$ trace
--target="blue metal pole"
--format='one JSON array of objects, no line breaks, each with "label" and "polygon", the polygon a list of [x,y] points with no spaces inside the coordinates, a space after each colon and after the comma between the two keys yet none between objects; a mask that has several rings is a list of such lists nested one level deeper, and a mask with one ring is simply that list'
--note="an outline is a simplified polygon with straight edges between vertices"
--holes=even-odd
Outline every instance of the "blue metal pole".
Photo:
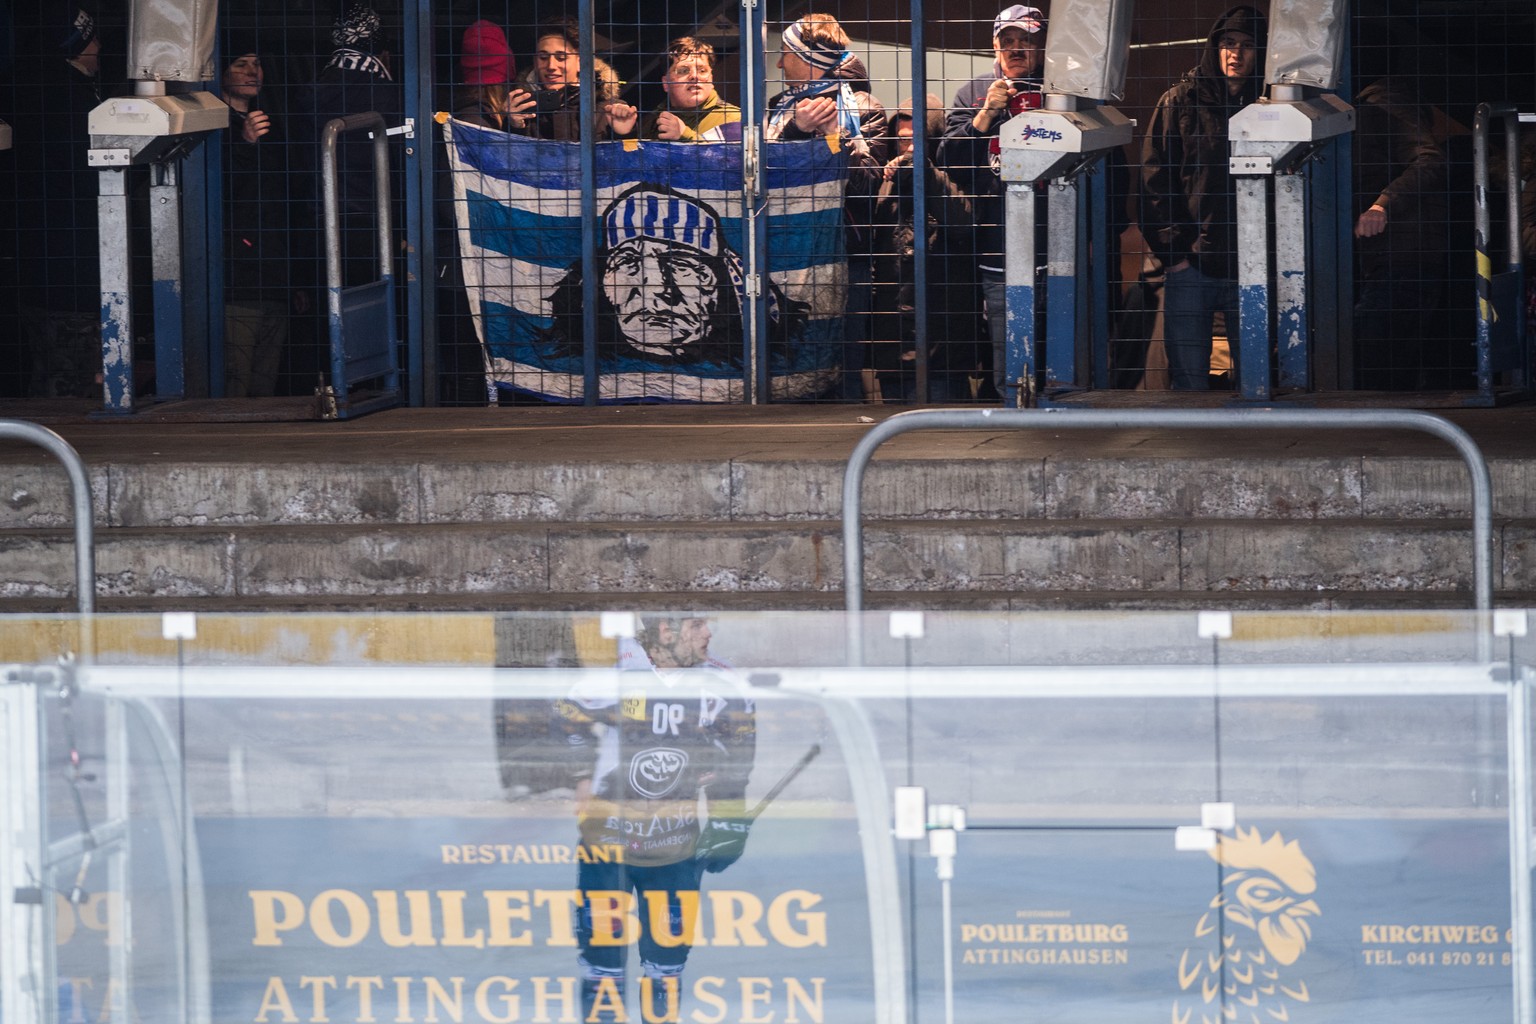
[{"label": "blue metal pole", "polygon": [[913,223],[919,226],[915,233],[913,281],[914,287],[916,402],[922,405],[929,400],[928,320],[929,296],[927,210],[927,102],[926,46],[924,24],[925,13],[923,0],[911,0],[911,96],[913,119]]},{"label": "blue metal pole", "polygon": [[150,219],[152,246],[152,315],[155,331],[154,335],[156,395],[159,399],[180,399],[187,393],[183,359],[184,335],[182,298],[184,293],[178,161],[173,159],[150,164]]},{"label": "blue metal pole", "polygon": [[1113,312],[1111,304],[1110,277],[1112,273],[1118,275],[1118,267],[1112,266],[1109,256],[1118,250],[1110,244],[1107,211],[1113,193],[1109,161],[1106,154],[1095,166],[1094,173],[1084,178],[1089,202],[1085,217],[1079,220],[1089,225],[1089,242],[1086,253],[1080,248],[1080,258],[1086,262],[1089,276],[1089,294],[1081,313],[1091,332],[1091,352],[1088,377],[1084,382],[1097,389],[1109,388],[1110,351],[1109,340]]},{"label": "blue metal pole", "polygon": [[421,268],[436,266],[433,227],[432,132],[432,75],[433,59],[430,0],[419,0],[415,5],[407,4],[403,13],[405,46],[404,109],[417,125],[416,137],[405,139],[406,262],[406,370],[409,382],[407,400],[409,406],[436,405],[437,387],[428,377],[435,376],[435,280]]},{"label": "blue metal pole", "polygon": [[744,401],[749,404],[765,403],[771,395],[768,371],[769,335],[767,290],[768,274],[767,263],[768,243],[765,201],[767,146],[762,137],[766,99],[766,31],[763,7],[755,2],[746,5],[741,27],[741,73],[744,162],[744,201],[748,239],[744,240],[748,248],[746,274],[758,286],[749,290],[743,313],[751,328],[743,331]]},{"label": "blue metal pole", "polygon": [[583,343],[584,405],[597,405],[599,393],[596,320],[593,312],[596,308],[598,267],[596,259],[597,219],[596,203],[595,134],[596,95],[598,91],[594,49],[594,16],[592,0],[578,0],[578,30],[580,35],[579,146],[581,192],[580,205],[582,227],[581,250],[583,318]]},{"label": "blue metal pole", "polygon": [[1269,241],[1267,192],[1269,185],[1268,175],[1235,177],[1240,241],[1238,291],[1238,322],[1235,341],[1232,325],[1227,325],[1228,342],[1239,361],[1239,392],[1243,401],[1270,400],[1269,356],[1271,300],[1268,283]]},{"label": "blue metal pole", "polygon": [[1048,225],[1045,328],[1046,360],[1045,387],[1047,391],[1076,385],[1076,361],[1078,342],[1078,304],[1084,290],[1079,288],[1078,273],[1082,234],[1079,217],[1081,203],[1080,178],[1073,177],[1063,181],[1058,179],[1047,184]]},{"label": "blue metal pole", "polygon": [[128,202],[125,170],[119,168],[99,171],[98,213],[101,308],[101,343],[104,383],[104,412],[112,414],[133,413],[133,347],[131,286],[129,274],[128,239]]}]

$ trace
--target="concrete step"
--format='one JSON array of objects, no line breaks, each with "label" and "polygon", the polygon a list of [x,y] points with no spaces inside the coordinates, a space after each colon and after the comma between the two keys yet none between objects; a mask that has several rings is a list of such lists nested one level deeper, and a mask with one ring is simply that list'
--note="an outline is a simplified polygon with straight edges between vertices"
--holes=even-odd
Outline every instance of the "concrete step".
[{"label": "concrete step", "polygon": [[[844,461],[734,461],[421,463],[111,463],[89,467],[97,525],[114,527],[635,521],[769,522],[832,519],[841,516]],[[1471,500],[1466,471],[1455,458],[1144,458],[1108,459],[880,459],[869,468],[862,492],[864,515],[876,519],[1142,519],[1166,517],[1267,518],[1294,520],[1364,517],[1429,518],[1470,514]],[[53,464],[0,464],[0,529],[67,525],[70,507],[67,479]],[[1535,458],[1491,460],[1495,516],[1536,518]]]},{"label": "concrete step", "polygon": [[[497,523],[270,525],[105,528],[97,532],[98,596],[172,604],[186,600],[372,602],[386,598],[446,599],[495,609],[510,600],[646,594],[834,596],[843,588],[843,546],[838,522],[801,522]],[[1465,521],[1412,519],[1242,520],[881,520],[865,525],[865,589],[911,595],[940,606],[984,595],[1067,595],[1106,592],[1211,599],[1239,595],[1296,596],[1338,592],[1454,597],[1471,591],[1473,558],[1471,533]],[[0,532],[0,598],[68,604],[73,578],[73,534],[65,529]],[[1501,522],[1495,537],[1495,589],[1513,592],[1536,590],[1536,519]]]},{"label": "concrete step", "polygon": [[[511,608],[678,607],[837,607],[842,601],[841,489],[848,454],[884,412],[866,408],[771,407],[395,410],[343,423],[77,423],[58,427],[85,460],[93,491],[101,608]],[[1404,432],[1180,432],[1150,429],[1058,430],[1045,418],[1041,428],[907,434],[881,449],[862,487],[868,604],[1001,608],[1119,606],[1358,607],[1360,603],[1454,607],[1469,604],[1473,561],[1468,474],[1444,442]],[[64,472],[37,448],[0,443],[0,611],[65,610],[72,606],[71,503]],[[1531,524],[1536,524],[1535,408],[1458,414],[1490,457],[1496,517],[1495,586],[1503,603],[1536,590]]]}]

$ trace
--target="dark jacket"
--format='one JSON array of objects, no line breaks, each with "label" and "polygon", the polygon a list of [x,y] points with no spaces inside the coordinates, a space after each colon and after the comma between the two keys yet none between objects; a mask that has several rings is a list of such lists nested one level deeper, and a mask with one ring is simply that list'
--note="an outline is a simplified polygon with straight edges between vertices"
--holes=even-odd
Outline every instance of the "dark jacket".
[{"label": "dark jacket", "polygon": [[[995,61],[992,72],[975,78],[956,92],[946,123],[944,137],[939,146],[937,159],[960,188],[972,198],[975,226],[974,248],[979,264],[1002,271],[1005,248],[1005,188],[1000,176],[999,134],[1001,127],[1012,115],[1006,111],[986,132],[978,132],[972,122],[994,81],[1003,76]],[[1038,75],[1024,81],[1026,90],[1042,88]],[[1031,100],[1031,106],[1039,106],[1039,100]]]},{"label": "dark jacket", "polygon": [[[559,90],[543,90],[539,84],[535,68],[530,67],[520,74],[516,86],[527,91],[540,101],[539,113],[529,125],[526,133],[529,137],[562,141],[580,141],[580,87],[569,87]],[[610,64],[594,57],[594,69],[599,87],[594,99],[594,116],[600,119],[602,104],[619,98],[620,80]]]},{"label": "dark jacket", "polygon": [[101,302],[99,275],[98,208],[99,172],[88,165],[88,114],[110,90],[101,88],[98,79],[85,76],[60,57],[41,58],[29,54],[17,57],[13,108],[4,114],[13,127],[13,147],[16,232],[15,277],[22,303],[60,313],[100,314]]},{"label": "dark jacket", "polygon": [[[874,340],[904,342],[903,349],[910,348],[916,329],[915,253],[917,236],[913,183],[914,171],[910,161],[898,165],[892,178],[881,183],[873,209]],[[945,322],[953,304],[958,310],[971,308],[970,293],[955,286],[970,283],[971,203],[949,176],[930,162],[926,169],[926,198],[927,282],[929,339],[935,342],[946,337]]]},{"label": "dark jacket", "polygon": [[[1237,235],[1235,186],[1229,170],[1228,119],[1261,96],[1265,17],[1252,7],[1233,7],[1216,20],[1207,39],[1201,62],[1163,95],[1153,113],[1142,151],[1142,177],[1141,230],[1152,250],[1167,267],[1189,258],[1206,276],[1231,279],[1237,277]],[[1252,34],[1259,49],[1254,71],[1237,95],[1231,93],[1220,67],[1218,41],[1229,30]]]},{"label": "dark jacket", "polygon": [[245,114],[231,108],[229,128],[224,132],[225,188],[224,223],[226,239],[226,301],[235,303],[252,300],[277,301],[289,306],[292,290],[316,287],[312,176],[299,172],[286,131],[286,122],[261,99],[252,106],[268,114],[273,128],[256,143],[247,143],[241,135]]},{"label": "dark jacket", "polygon": [[[388,127],[396,127],[404,123],[402,88],[398,83],[366,70],[332,65],[324,69],[312,91],[308,116],[303,119],[305,136],[298,140],[313,160],[318,174],[321,134],[329,120],[347,115],[372,111],[380,113]],[[338,185],[341,197],[340,207],[344,215],[365,219],[372,218],[374,208],[373,159],[372,143],[366,132],[354,131],[340,137],[337,148]],[[399,143],[391,142],[391,164],[397,169],[391,183],[393,199],[403,198],[403,162],[397,152]]]},{"label": "dark jacket", "polygon": [[1354,135],[1354,219],[1377,203],[1386,210],[1386,228],[1380,235],[1355,238],[1356,255],[1367,275],[1391,267],[1406,269],[1443,264],[1447,244],[1447,165],[1445,153],[1433,136],[1429,114],[1403,84],[1386,77],[1370,84],[1356,97],[1356,129]]}]

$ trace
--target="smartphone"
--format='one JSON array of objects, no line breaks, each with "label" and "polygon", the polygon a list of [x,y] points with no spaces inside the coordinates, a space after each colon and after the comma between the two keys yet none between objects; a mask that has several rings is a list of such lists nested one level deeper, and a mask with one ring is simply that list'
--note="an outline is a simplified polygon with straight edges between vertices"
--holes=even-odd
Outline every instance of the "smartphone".
[{"label": "smartphone", "polygon": [[565,89],[541,89],[535,90],[536,113],[541,114],[551,113],[563,109],[569,105],[575,105],[570,102],[576,97],[576,91],[573,87]]}]

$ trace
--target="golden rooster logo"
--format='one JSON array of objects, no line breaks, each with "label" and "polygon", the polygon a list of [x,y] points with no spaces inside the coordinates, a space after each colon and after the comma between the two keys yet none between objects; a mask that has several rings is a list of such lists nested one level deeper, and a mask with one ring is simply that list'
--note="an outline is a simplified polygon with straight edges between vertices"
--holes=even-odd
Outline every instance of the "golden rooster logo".
[{"label": "golden rooster logo", "polygon": [[1222,836],[1210,855],[1223,866],[1222,887],[1194,928],[1198,944],[1184,951],[1179,964],[1180,995],[1173,1004],[1172,1024],[1190,1024],[1197,1016],[1201,1024],[1273,1024],[1290,1021],[1290,1004],[1310,1002],[1309,989],[1303,980],[1286,981],[1284,969],[1293,966],[1305,951],[1311,935],[1310,919],[1321,913],[1314,899],[1317,872],[1296,841],[1285,842],[1278,832],[1263,841],[1258,829],[1238,829],[1233,837]]}]

